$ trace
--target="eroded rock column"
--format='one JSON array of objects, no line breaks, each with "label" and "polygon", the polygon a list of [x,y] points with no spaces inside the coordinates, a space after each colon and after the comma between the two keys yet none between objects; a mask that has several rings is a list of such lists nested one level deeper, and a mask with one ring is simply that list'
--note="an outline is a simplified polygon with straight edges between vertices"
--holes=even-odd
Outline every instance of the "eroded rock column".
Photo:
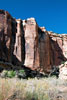
[{"label": "eroded rock column", "polygon": [[28,18],[26,22],[25,20],[25,27],[24,25],[25,29],[24,27],[25,42],[25,61],[24,65],[32,69],[37,69],[39,66],[39,59],[38,46],[38,27],[34,18],[30,18],[29,20]]},{"label": "eroded rock column", "polygon": [[14,55],[18,62],[16,63],[21,62],[22,62],[22,30],[21,25],[22,23],[20,19],[18,19],[17,21],[16,19],[17,25],[17,30],[15,43],[14,50]]}]

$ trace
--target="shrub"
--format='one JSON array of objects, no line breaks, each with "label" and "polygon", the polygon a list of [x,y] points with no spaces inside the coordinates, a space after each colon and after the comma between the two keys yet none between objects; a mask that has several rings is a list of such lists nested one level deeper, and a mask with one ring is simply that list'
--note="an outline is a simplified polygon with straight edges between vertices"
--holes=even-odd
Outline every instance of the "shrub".
[{"label": "shrub", "polygon": [[16,71],[10,70],[12,71],[8,71],[7,77],[11,78],[15,77],[16,73]]},{"label": "shrub", "polygon": [[19,78],[26,78],[26,74],[24,70],[19,70],[18,75]]},{"label": "shrub", "polygon": [[7,70],[3,70],[1,74],[2,79],[3,78],[7,77],[8,73],[8,71]]},{"label": "shrub", "polygon": [[19,80],[15,78],[9,79],[11,78],[5,79],[0,78],[0,100],[58,100],[58,96],[59,98],[59,100],[67,100],[67,94],[66,96],[67,91],[65,88],[65,91],[61,91],[64,90],[64,87],[67,87],[67,81],[64,82],[64,81],[51,77],[48,78],[44,78],[40,79],[34,78],[35,79],[22,80],[24,79]]},{"label": "shrub", "polygon": [[24,74],[26,72],[23,70],[19,70],[19,73]]},{"label": "shrub", "polygon": [[11,78],[15,77],[22,78],[26,78],[26,74],[24,70],[15,71],[11,70],[10,71],[4,70],[0,73],[0,74],[2,78],[7,78],[5,77]]}]

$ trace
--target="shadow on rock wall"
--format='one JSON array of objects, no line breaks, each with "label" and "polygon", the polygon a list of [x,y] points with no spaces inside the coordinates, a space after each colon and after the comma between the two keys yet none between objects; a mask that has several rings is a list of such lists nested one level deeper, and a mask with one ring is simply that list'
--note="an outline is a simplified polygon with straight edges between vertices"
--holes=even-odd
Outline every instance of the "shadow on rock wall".
[{"label": "shadow on rock wall", "polygon": [[55,41],[50,38],[51,50],[51,64],[56,66],[60,65],[63,61],[67,61],[67,58],[63,55],[63,51],[60,47],[57,41]]}]

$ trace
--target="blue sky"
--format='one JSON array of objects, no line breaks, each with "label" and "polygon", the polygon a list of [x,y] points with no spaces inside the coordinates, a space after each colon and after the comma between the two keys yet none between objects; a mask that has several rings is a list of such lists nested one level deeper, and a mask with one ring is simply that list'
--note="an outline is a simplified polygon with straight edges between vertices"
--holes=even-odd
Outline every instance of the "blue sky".
[{"label": "blue sky", "polygon": [[18,18],[25,19],[29,18],[30,17],[34,17],[36,20],[39,26],[45,26],[47,30],[49,30],[59,33],[67,33],[67,0],[1,0],[0,3],[0,9],[2,9],[6,10],[14,17],[18,19]]}]

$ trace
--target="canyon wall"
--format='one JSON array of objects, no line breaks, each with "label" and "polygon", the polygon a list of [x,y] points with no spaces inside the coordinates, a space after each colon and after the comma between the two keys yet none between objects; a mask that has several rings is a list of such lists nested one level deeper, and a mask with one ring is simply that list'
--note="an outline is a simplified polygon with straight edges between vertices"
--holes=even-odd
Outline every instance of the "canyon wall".
[{"label": "canyon wall", "polygon": [[11,24],[12,20],[11,16],[8,12],[1,10],[0,11],[0,60],[2,60],[6,61],[11,62],[11,47],[12,33],[12,29]]},{"label": "canyon wall", "polygon": [[39,27],[34,18],[30,18],[26,20],[17,19],[17,20],[11,17],[11,16],[7,11],[1,10],[0,11],[0,61],[12,63],[14,65],[21,66],[25,65],[24,66],[29,68],[33,70],[37,70],[37,71],[49,73],[53,67],[53,66],[57,66],[61,64],[63,60],[64,61],[67,61],[67,44],[66,46],[67,40],[67,35],[65,34],[58,34],[47,31],[46,30],[44,27]]},{"label": "canyon wall", "polygon": [[57,66],[61,64],[63,61],[67,61],[67,43],[66,45],[67,41],[67,34],[58,34],[50,32],[48,32],[50,37],[51,51],[51,55],[52,59],[51,57],[52,63],[52,64]]}]

